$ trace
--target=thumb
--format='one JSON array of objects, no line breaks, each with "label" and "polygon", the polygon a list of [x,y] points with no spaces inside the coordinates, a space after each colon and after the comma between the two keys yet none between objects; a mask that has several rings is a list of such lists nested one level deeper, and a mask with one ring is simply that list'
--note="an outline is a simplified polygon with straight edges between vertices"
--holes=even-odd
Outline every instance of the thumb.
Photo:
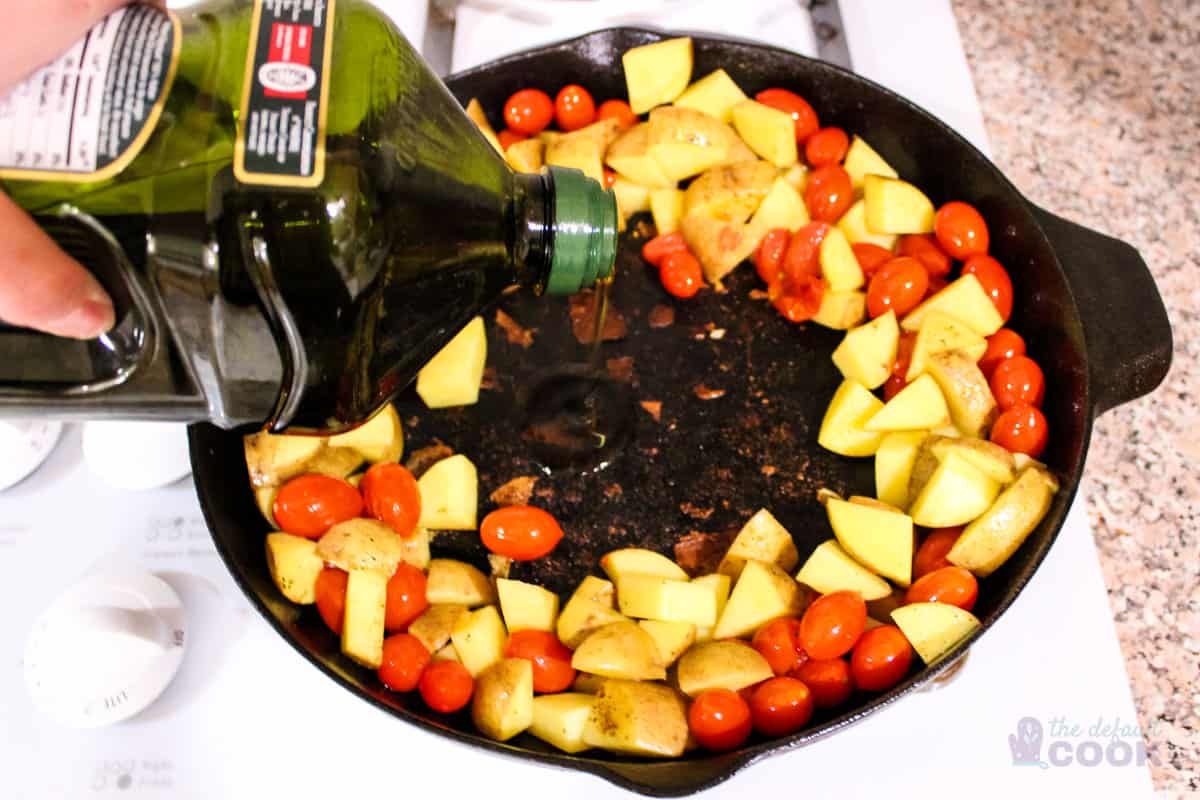
[{"label": "thumb", "polygon": [[0,240],[0,318],[12,324],[32,328],[60,336],[83,339],[95,338],[114,325],[114,307],[102,287],[91,273],[61,250],[9,197],[0,193],[0,229],[6,232]]}]

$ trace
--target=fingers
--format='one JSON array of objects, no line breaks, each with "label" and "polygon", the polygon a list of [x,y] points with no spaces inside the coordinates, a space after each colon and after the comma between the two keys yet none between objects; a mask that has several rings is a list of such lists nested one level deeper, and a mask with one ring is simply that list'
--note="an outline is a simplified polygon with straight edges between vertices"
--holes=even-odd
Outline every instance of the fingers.
[{"label": "fingers", "polygon": [[33,328],[61,336],[83,339],[94,338],[114,326],[114,312],[112,304],[102,287],[89,271],[67,255],[6,195],[0,194],[0,229],[5,233],[0,239],[0,319],[13,324]]},{"label": "fingers", "polygon": [[114,10],[127,4],[129,0],[23,0],[23,2],[6,3],[3,32],[0,36],[0,93],[7,92],[15,84],[36,69],[51,61],[78,41],[95,23]]}]

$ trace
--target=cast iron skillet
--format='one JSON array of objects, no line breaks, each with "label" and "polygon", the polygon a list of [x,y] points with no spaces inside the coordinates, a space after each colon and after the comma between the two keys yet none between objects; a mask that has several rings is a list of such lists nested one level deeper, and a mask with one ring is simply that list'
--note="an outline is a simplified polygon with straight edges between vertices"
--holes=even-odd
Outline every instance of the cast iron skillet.
[{"label": "cast iron skillet", "polygon": [[[841,334],[789,325],[751,295],[753,270],[742,269],[724,294],[706,293],[679,308],[671,328],[651,329],[646,316],[665,296],[639,258],[635,240],[621,248],[614,302],[629,323],[626,340],[605,345],[605,358],[633,357],[612,365],[616,372],[631,371],[635,399],[663,401],[661,422],[632,405],[628,443],[609,468],[593,475],[542,478],[535,501],[558,515],[569,535],[552,557],[513,573],[567,591],[611,548],[636,544],[668,552],[682,533],[734,529],[760,506],[769,506],[793,533],[802,558],[831,534],[813,494],[820,487],[871,493],[871,459],[842,459],[816,447],[817,425],[840,378],[828,359]],[[1173,344],[1164,308],[1144,261],[1131,246],[1073,224],[1032,205],[973,147],[928,113],[878,85],[828,64],[762,45],[696,36],[696,77],[722,66],[750,94],[770,86],[789,87],[809,99],[824,121],[863,135],[903,176],[928,192],[935,203],[961,198],[982,210],[993,236],[991,252],[1011,271],[1017,294],[1013,321],[1048,376],[1046,411],[1053,433],[1044,458],[1062,479],[1062,489],[1043,524],[1001,570],[982,582],[978,613],[985,633],[1026,584],[1054,541],[1079,483],[1094,415],[1153,390],[1168,370]],[[477,735],[465,715],[444,719],[425,710],[418,698],[385,692],[372,674],[345,659],[313,610],[294,607],[279,595],[269,577],[262,547],[267,526],[253,504],[239,436],[200,424],[191,428],[191,453],[197,490],[218,550],[242,589],[265,617],[303,656],[351,692],[402,719],[454,739],[529,760],[592,772],[629,789],[658,796],[684,795],[714,785],[763,755],[796,748],[869,716],[935,677],[952,661],[914,670],[902,684],[881,696],[856,696],[841,713],[818,716],[807,730],[786,740],[752,741],[738,752],[716,756],[696,752],[674,761],[649,761],[594,752],[568,757],[525,735],[503,745]],[[495,385],[473,409],[426,413],[410,391],[399,400],[409,451],[440,439],[477,461],[482,496],[518,474],[536,474],[537,460],[519,435],[520,393],[539,368],[579,358],[563,301],[516,296],[505,303],[506,312],[538,332],[529,350],[508,342],[496,325],[489,325],[489,364],[496,368]],[[461,102],[476,96],[495,117],[512,91],[531,86],[553,91],[567,83],[580,82],[600,98],[623,96],[622,52],[664,37],[660,32],[620,27],[530,51],[449,78],[448,85]],[[435,541],[435,551],[484,562],[476,536],[450,533]],[[726,393],[708,401],[697,397],[697,384]]]}]

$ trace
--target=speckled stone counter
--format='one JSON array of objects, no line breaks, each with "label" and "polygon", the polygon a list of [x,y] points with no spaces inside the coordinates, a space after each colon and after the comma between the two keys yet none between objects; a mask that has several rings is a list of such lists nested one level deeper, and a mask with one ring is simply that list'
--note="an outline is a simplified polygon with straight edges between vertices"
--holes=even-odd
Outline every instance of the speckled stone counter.
[{"label": "speckled stone counter", "polygon": [[1173,794],[1200,791],[1200,469],[1200,251],[1200,3],[1183,0],[1133,0],[1001,3],[985,0],[953,0],[998,165],[1030,199],[1063,216],[1130,242],[1141,251],[1156,277],[1175,332],[1175,361],[1166,382],[1151,396],[1103,415],[1096,424],[1083,487],[1143,731],[1159,762],[1152,768],[1156,788]]}]

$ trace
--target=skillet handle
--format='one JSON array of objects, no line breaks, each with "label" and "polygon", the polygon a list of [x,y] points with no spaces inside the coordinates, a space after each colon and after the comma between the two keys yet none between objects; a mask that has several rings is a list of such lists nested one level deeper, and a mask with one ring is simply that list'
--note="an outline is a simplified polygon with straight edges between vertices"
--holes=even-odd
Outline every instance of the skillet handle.
[{"label": "skillet handle", "polygon": [[1165,379],[1172,360],[1173,340],[1167,313],[1153,277],[1138,251],[1128,244],[1070,222],[1033,205],[1033,211],[1059,257],[1076,300],[1085,334],[1094,409],[1096,415],[1149,393]]},{"label": "skillet handle", "polygon": [[626,789],[645,795],[660,797],[675,797],[693,794],[711,787],[728,779],[752,760],[749,755],[725,754],[684,761],[678,760],[635,762],[627,763],[593,762],[584,768],[609,780]]}]

